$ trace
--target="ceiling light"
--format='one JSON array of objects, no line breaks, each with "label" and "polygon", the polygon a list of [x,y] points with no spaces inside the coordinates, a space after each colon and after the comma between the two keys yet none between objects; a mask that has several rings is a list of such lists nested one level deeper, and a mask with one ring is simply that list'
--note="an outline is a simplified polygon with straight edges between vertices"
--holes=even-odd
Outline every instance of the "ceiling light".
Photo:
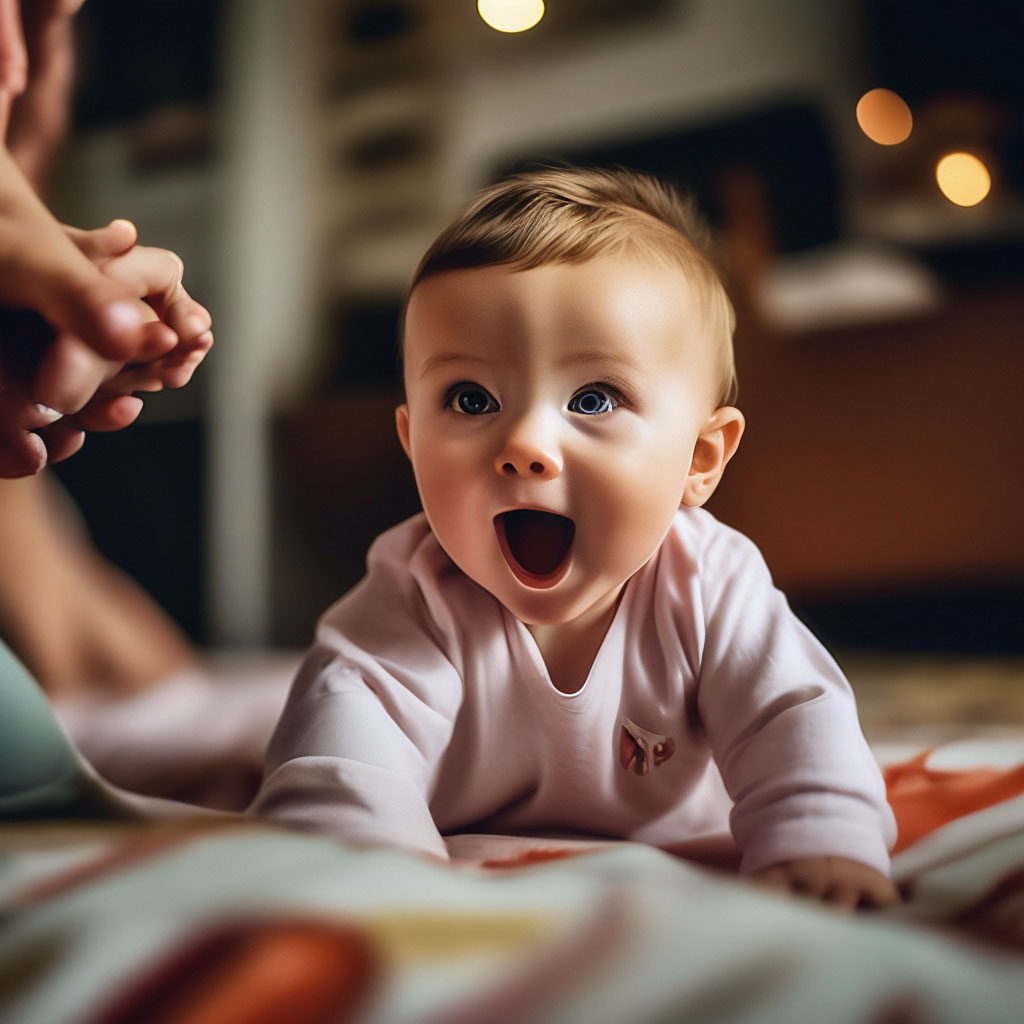
[{"label": "ceiling light", "polygon": [[884,88],[876,88],[866,93],[859,101],[856,108],[856,117],[861,128],[868,137],[880,145],[895,145],[904,141],[908,138],[912,130],[913,120],[910,110],[905,101],[896,93]]},{"label": "ceiling light", "polygon": [[988,169],[980,159],[966,152],[958,152],[947,155],[940,160],[936,168],[936,179],[943,194],[956,205],[967,207],[977,205],[988,195],[991,187],[991,179]]},{"label": "ceiling light", "polygon": [[545,12],[544,0],[478,0],[477,8],[482,19],[495,30],[507,33],[518,33],[534,27],[542,18]]}]

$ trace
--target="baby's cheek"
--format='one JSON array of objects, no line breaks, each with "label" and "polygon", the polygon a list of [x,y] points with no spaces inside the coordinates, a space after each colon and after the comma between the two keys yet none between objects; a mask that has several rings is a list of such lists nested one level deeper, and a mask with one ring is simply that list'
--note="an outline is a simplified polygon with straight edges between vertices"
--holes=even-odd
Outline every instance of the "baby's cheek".
[{"label": "baby's cheek", "polygon": [[479,514],[474,513],[473,490],[468,480],[466,467],[454,461],[435,459],[427,472],[417,472],[417,482],[424,507],[431,526],[438,538],[453,557],[476,538],[485,524],[475,522]]}]

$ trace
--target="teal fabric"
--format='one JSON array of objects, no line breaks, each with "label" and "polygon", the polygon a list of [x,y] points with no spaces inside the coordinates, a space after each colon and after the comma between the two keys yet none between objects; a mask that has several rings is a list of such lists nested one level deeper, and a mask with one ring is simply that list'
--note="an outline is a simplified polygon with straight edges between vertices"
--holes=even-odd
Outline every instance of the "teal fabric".
[{"label": "teal fabric", "polygon": [[4,643],[0,640],[0,818],[51,816],[61,808],[76,808],[77,813],[92,817],[96,811],[88,791],[92,788],[77,755],[58,723],[42,691],[26,669]]},{"label": "teal fabric", "polygon": [[126,792],[102,780],[77,751],[61,727],[40,687],[6,645],[0,640],[0,822],[19,820],[134,820],[213,818],[230,819],[235,817],[192,806]]}]

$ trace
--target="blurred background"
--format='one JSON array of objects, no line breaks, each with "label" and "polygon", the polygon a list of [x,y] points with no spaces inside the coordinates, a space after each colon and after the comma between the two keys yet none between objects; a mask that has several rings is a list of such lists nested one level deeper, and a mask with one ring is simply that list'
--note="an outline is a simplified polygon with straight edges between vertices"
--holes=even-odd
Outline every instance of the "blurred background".
[{"label": "blurred background", "polygon": [[534,160],[565,158],[646,168],[697,192],[716,228],[739,315],[737,356],[748,434],[710,509],[757,541],[791,602],[826,642],[842,648],[1018,654],[1024,651],[1024,425],[1024,90],[1016,0],[775,0],[551,0],[536,26],[514,34],[489,28],[469,0],[88,0],[81,14],[75,125],[55,193],[58,214],[85,227],[122,215],[137,221],[142,240],[182,254],[188,290],[212,309],[217,345],[189,389],[153,396],[135,428],[95,438],[59,471],[103,553],[140,581],[200,645],[304,647],[322,610],[359,578],[371,538],[419,508],[413,483],[394,435],[396,319],[404,285],[426,245],[461,199],[496,176]]}]

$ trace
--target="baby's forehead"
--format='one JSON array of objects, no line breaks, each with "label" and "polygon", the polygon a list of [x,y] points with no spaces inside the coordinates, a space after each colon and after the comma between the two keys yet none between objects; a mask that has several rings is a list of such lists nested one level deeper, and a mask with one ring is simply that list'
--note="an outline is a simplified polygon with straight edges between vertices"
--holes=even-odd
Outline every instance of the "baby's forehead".
[{"label": "baby's forehead", "polygon": [[[587,307],[600,313],[603,299],[628,291],[634,294],[644,293],[676,304],[697,302],[700,293],[689,267],[654,252],[630,249],[601,253],[589,259],[491,263],[445,269],[420,279],[410,291],[406,306],[425,305],[428,312],[438,313],[450,308],[457,310],[511,293],[522,303],[561,303],[570,305],[582,295],[594,300]],[[431,301],[424,303],[421,298],[428,294]],[[638,312],[649,311],[649,306],[643,306]]]},{"label": "baby's forehead", "polygon": [[611,362],[645,364],[648,373],[683,362],[691,369],[708,362],[713,343],[685,276],[678,267],[621,257],[580,263],[555,263],[526,268],[503,264],[443,271],[423,280],[412,292],[406,318],[406,369],[418,369],[425,361],[433,366],[454,363],[457,357],[507,360],[519,353],[543,355],[560,364]]},{"label": "baby's forehead", "polygon": [[639,268],[608,257],[579,263],[554,262],[528,266],[513,264],[491,264],[443,271],[421,281],[411,294],[406,313],[406,327],[423,330],[477,329],[478,325],[489,324],[488,330],[526,322],[577,321],[581,329],[612,319],[628,319],[651,314],[656,305],[678,305],[685,285],[681,278],[667,284],[661,275],[638,272]]}]

